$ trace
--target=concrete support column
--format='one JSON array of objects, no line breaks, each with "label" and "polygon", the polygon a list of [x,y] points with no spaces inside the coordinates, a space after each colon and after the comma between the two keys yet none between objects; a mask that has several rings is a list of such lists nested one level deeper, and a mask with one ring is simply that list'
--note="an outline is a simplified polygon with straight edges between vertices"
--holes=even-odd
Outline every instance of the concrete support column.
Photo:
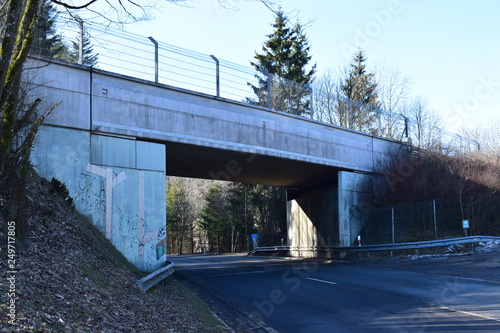
[{"label": "concrete support column", "polygon": [[304,191],[288,191],[287,212],[288,238],[288,246],[302,247],[302,251],[292,251],[291,256],[313,257],[320,256],[330,257],[334,254],[315,249],[315,247],[342,246],[351,246],[361,231],[368,218],[368,209],[372,200],[372,185],[370,176],[355,173],[340,171],[338,175],[338,187],[318,190]]},{"label": "concrete support column", "polygon": [[319,255],[326,255],[323,253],[318,253],[313,247],[333,246],[338,244],[338,234],[337,217],[338,213],[337,204],[337,188],[326,189],[306,192],[302,192],[288,191],[287,212],[288,238],[288,246],[294,246],[307,247],[312,248],[306,251],[296,251],[290,254],[297,256],[315,257]]},{"label": "concrete support column", "polygon": [[368,209],[371,204],[373,195],[372,194],[373,189],[370,176],[351,172],[339,171],[338,174],[339,185],[338,190],[338,217],[339,239],[339,246],[349,246],[354,245],[354,242],[368,219]]}]

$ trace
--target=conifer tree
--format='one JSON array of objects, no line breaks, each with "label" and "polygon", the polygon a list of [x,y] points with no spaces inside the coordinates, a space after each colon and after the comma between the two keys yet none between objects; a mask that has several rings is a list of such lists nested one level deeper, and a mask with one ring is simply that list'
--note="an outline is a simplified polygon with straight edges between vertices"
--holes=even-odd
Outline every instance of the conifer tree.
[{"label": "conifer tree", "polygon": [[168,239],[169,253],[177,253],[182,254],[186,245],[191,245],[191,249],[193,244],[185,244],[193,241],[192,237],[193,223],[195,219],[193,207],[188,197],[189,195],[186,190],[182,185],[180,179],[175,179],[170,185],[167,190],[166,196],[167,206],[167,212],[168,230],[167,235]]},{"label": "conifer tree", "polygon": [[67,60],[68,54],[67,48],[63,42],[61,36],[56,32],[55,23],[58,13],[53,6],[52,2],[48,0],[45,0],[40,3],[39,11],[33,34],[33,43],[30,52],[32,55],[36,55],[63,60]]},{"label": "conifer tree", "polygon": [[309,54],[310,48],[307,38],[300,23],[297,23],[290,29],[288,19],[282,11],[278,11],[273,26],[274,30],[272,34],[267,35],[268,39],[262,46],[263,54],[255,53],[255,62],[251,62],[257,71],[258,86],[251,85],[258,100],[247,100],[252,103],[299,115],[305,114],[311,111],[310,92],[308,84],[312,82],[316,65],[313,65],[309,70],[307,67],[311,59]]},{"label": "conifer tree", "polygon": [[210,251],[223,252],[229,250],[228,241],[229,237],[228,236],[230,229],[228,215],[227,217],[228,206],[220,187],[216,186],[210,188],[205,197],[205,205],[201,212],[201,220],[200,225],[202,229],[206,230],[208,238]]},{"label": "conifer tree", "polygon": [[337,111],[341,126],[352,128],[358,130],[370,131],[375,127],[377,109],[379,105],[377,93],[377,84],[375,81],[374,74],[366,72],[366,58],[363,50],[358,50],[354,57],[353,62],[350,66],[350,70],[341,85],[340,89],[341,97],[338,102]]}]

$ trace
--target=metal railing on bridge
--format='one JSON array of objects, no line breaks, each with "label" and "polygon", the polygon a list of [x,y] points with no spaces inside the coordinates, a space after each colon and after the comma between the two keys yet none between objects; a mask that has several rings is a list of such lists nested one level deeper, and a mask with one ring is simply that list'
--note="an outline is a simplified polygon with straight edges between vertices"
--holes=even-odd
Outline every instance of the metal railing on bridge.
[{"label": "metal railing on bridge", "polygon": [[53,46],[34,43],[31,50],[32,55],[36,55],[55,58],[87,65],[84,51],[86,47],[91,47],[92,54],[97,56],[92,67],[161,84],[190,90],[222,98],[266,107],[270,109],[292,113],[306,118],[408,143],[420,148],[433,148],[445,153],[456,151],[469,151],[478,149],[480,144],[434,126],[425,133],[415,130],[419,127],[404,115],[387,112],[379,108],[316,91],[309,85],[300,84],[271,74],[258,72],[251,66],[246,66],[224,60],[215,55],[209,55],[179,47],[156,40],[153,36],[147,37],[91,22],[84,22],[60,15],[56,21],[57,30],[61,37],[62,51],[55,53]]}]

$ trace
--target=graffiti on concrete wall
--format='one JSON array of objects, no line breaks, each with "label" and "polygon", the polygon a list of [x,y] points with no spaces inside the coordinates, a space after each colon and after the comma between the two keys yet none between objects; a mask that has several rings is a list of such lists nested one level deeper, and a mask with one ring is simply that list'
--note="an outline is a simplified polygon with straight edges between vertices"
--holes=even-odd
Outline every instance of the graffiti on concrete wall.
[{"label": "graffiti on concrete wall", "polygon": [[88,163],[87,168],[87,172],[91,173],[104,178],[105,184],[105,211],[106,215],[105,222],[105,234],[108,239],[112,240],[112,204],[113,200],[112,198],[113,188],[115,187],[126,179],[126,175],[124,171],[115,176],[113,172],[112,168],[105,168],[95,165]]},{"label": "graffiti on concrete wall", "polygon": [[[147,196],[145,192],[145,171],[139,170],[138,175],[137,211],[133,208],[134,204],[123,206],[113,204],[113,189],[128,178],[124,170],[118,173],[113,172],[113,168],[100,166],[89,163],[86,168],[87,173],[81,173],[78,182],[79,193],[75,198],[82,206],[93,212],[105,212],[104,228],[106,237],[116,246],[120,243],[127,244],[131,255],[136,254],[135,265],[141,269],[147,269],[151,267],[156,267],[159,259],[166,255],[166,227],[155,228],[152,232],[147,230],[153,226],[158,226],[157,222],[146,219]],[[137,235],[137,243],[130,242],[131,235]],[[113,228],[113,217],[119,224]],[[113,229],[118,234],[113,236]]]},{"label": "graffiti on concrete wall", "polygon": [[83,173],[81,173],[78,181],[78,185],[79,193],[74,197],[75,202],[79,202],[82,206],[87,207],[92,211],[96,211],[105,212],[106,207],[105,196],[105,181],[100,177]]},{"label": "graffiti on concrete wall", "polygon": [[166,254],[166,228],[164,227],[148,233],[145,232],[147,224],[145,218],[145,171],[139,171],[138,176],[139,179],[138,184],[138,230],[139,244],[137,266],[140,267],[145,267],[146,264],[145,259],[145,255],[146,247],[149,243],[150,248],[148,252],[151,253],[156,253],[156,260],[159,260],[162,256]]}]

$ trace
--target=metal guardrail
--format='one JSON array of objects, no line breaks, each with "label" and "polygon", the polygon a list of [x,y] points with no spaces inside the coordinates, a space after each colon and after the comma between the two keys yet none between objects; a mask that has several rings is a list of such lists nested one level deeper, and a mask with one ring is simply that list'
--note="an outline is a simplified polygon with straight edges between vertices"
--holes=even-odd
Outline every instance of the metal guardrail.
[{"label": "metal guardrail", "polygon": [[380,251],[416,250],[420,249],[438,247],[445,247],[458,244],[467,244],[483,242],[500,242],[500,237],[486,236],[471,236],[467,237],[438,240],[416,242],[385,244],[354,246],[341,247],[339,246],[319,247],[313,246],[304,247],[300,246],[283,246],[259,247],[251,251],[249,254],[253,254],[261,252],[279,252],[283,251],[312,252],[347,253],[352,252],[352,253]]},{"label": "metal guardrail", "polygon": [[158,283],[171,276],[174,272],[174,264],[168,261],[166,266],[157,270],[156,271],[137,281],[136,283],[143,293],[151,288]]}]

